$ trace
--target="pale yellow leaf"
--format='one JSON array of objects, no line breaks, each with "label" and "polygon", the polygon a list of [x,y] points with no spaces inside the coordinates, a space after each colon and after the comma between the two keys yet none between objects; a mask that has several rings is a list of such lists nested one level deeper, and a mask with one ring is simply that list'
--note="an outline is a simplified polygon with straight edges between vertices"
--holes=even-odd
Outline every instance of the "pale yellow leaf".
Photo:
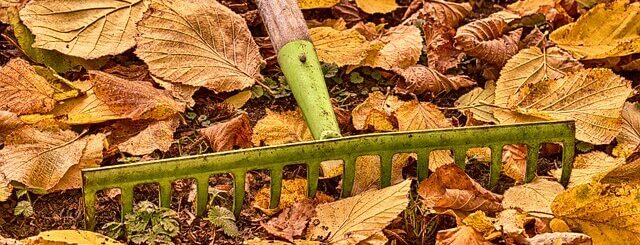
[{"label": "pale yellow leaf", "polygon": [[[173,135],[176,129],[179,125],[180,119],[179,115],[174,116],[160,121],[153,121],[145,123],[148,126],[134,136],[129,138],[122,142],[110,142],[110,144],[116,144],[120,151],[129,153],[133,155],[142,155],[149,154],[156,150],[160,150],[162,153],[168,151],[174,140]],[[121,127],[126,127],[126,125],[131,124],[129,121],[123,121]]]},{"label": "pale yellow leaf", "polygon": [[247,91],[243,91],[236,94],[224,100],[223,103],[224,103],[231,106],[236,109],[240,109],[241,108],[251,99],[252,95],[252,91],[248,90]]},{"label": "pale yellow leaf", "polygon": [[636,244],[640,243],[640,203],[638,200],[640,193],[638,185],[611,185],[596,183],[590,183],[576,186],[562,193],[555,198],[551,207],[555,216],[564,220],[571,226],[575,226],[587,235],[591,236],[594,244],[609,244],[613,245],[622,244]]},{"label": "pale yellow leaf", "polygon": [[301,113],[298,111],[274,112],[268,109],[266,111],[266,116],[257,122],[253,129],[252,141],[255,146],[266,145],[276,145],[304,141],[308,141],[313,139],[311,134]]},{"label": "pale yellow leaf", "polygon": [[429,92],[436,95],[472,86],[477,84],[467,76],[451,76],[445,75],[432,68],[417,64],[404,69],[398,70],[399,73],[404,79],[400,81],[396,84],[395,90],[401,93],[412,93],[418,95]]},{"label": "pale yellow leaf", "polygon": [[369,51],[367,56],[360,65],[390,70],[397,69],[403,69],[415,65],[418,61],[422,51],[423,43],[423,39],[419,29],[414,26],[407,26],[402,25],[393,27],[387,31],[379,38],[371,42],[372,47]]},{"label": "pale yellow leaf", "polygon": [[0,68],[0,96],[3,100],[0,100],[0,110],[6,110],[20,115],[25,114],[50,112],[54,107],[56,102],[54,98],[56,91],[46,79],[38,75],[27,61],[20,59],[12,59],[7,64]]},{"label": "pale yellow leaf", "polygon": [[51,230],[42,232],[35,236],[30,237],[22,240],[25,244],[34,245],[53,245],[62,244],[79,245],[88,244],[115,245],[119,245],[123,244],[113,239],[101,234],[89,231],[79,230]]},{"label": "pale yellow leaf", "polygon": [[626,101],[622,111],[622,128],[620,132],[616,138],[618,143],[624,145],[628,148],[633,150],[634,152],[637,151],[640,146],[640,111],[637,106],[639,104],[630,103]]},{"label": "pale yellow leaf", "polygon": [[508,26],[502,18],[491,17],[474,21],[457,29],[455,40],[455,47],[462,50],[470,55],[494,65],[501,66],[505,64],[509,58],[518,52],[518,42],[522,33],[522,29],[517,29],[507,33]]},{"label": "pale yellow leaf", "polygon": [[631,4],[626,0],[618,0],[609,5],[603,3],[596,6],[588,12],[580,17],[576,22],[565,25],[557,29],[550,34],[550,39],[561,47],[580,59],[598,59],[619,56],[623,56],[635,53],[640,52],[640,3],[636,2]]},{"label": "pale yellow leaf", "polygon": [[510,188],[504,193],[502,202],[503,208],[516,208],[525,212],[530,212],[531,215],[546,217],[549,217],[543,213],[550,214],[551,212],[550,206],[555,196],[564,190],[563,186],[556,181],[549,180],[539,177],[531,182],[523,185],[518,185]]},{"label": "pale yellow leaf", "polygon": [[98,99],[93,90],[88,90],[85,95],[79,97],[64,101],[57,105],[51,113],[56,119],[67,124],[73,125],[92,124],[113,120],[126,118],[125,116],[115,112],[104,102]]},{"label": "pale yellow leaf", "polygon": [[0,23],[10,23],[9,12],[11,8],[18,8],[22,5],[28,1],[26,0],[0,0]]},{"label": "pale yellow leaf", "polygon": [[262,79],[259,71],[264,62],[259,52],[258,46],[253,39],[244,19],[217,1],[197,0],[192,1],[180,0],[155,2],[150,6],[153,10],[150,16],[139,23],[138,28],[140,35],[137,40],[136,55],[147,63],[152,74],[164,80],[194,86],[202,86],[217,92],[226,92],[246,88],[254,84],[256,79]]},{"label": "pale yellow leaf", "polygon": [[492,243],[484,239],[482,234],[471,227],[466,225],[462,225],[454,228],[443,230],[438,231],[436,237],[436,245],[490,245],[494,243]]},{"label": "pale yellow leaf", "polygon": [[330,8],[340,2],[340,0],[298,0],[298,4],[301,10],[302,9],[307,9],[326,8]]},{"label": "pale yellow leaf", "polygon": [[323,62],[335,64],[339,66],[360,64],[366,56],[369,49],[369,45],[364,36],[354,29],[339,30],[329,27],[317,27],[309,29],[310,36],[318,55],[318,59]]},{"label": "pale yellow leaf", "polygon": [[399,7],[396,3],[396,0],[356,0],[356,5],[365,12],[369,14],[380,13],[388,13],[393,11]]},{"label": "pale yellow leaf", "polygon": [[496,214],[496,220],[494,225],[497,230],[501,231],[505,240],[510,244],[520,244],[524,242],[523,240],[527,237],[525,226],[527,222],[527,215],[520,212],[514,209],[506,209]]},{"label": "pale yellow leaf", "polygon": [[29,2],[20,12],[20,18],[36,37],[33,47],[51,50],[56,50],[62,53],[87,59],[93,59],[108,55],[114,55],[119,54],[135,46],[136,23],[142,19],[143,15],[148,9],[149,1],[145,0],[86,0],[79,2],[71,2],[64,0],[35,0]]},{"label": "pale yellow leaf", "polygon": [[215,124],[209,127],[198,130],[198,132],[204,136],[208,141],[210,145],[216,152],[232,150],[234,147],[249,148],[253,146],[251,141],[252,129],[249,120],[249,118],[246,113],[243,113],[238,116],[228,121]]},{"label": "pale yellow leaf", "polygon": [[553,233],[547,233],[539,234],[531,238],[527,239],[528,243],[534,245],[560,245],[558,244],[565,245],[588,245],[592,244],[592,238],[584,234],[579,233],[563,232],[555,232]]},{"label": "pale yellow leaf", "polygon": [[[621,158],[614,158],[603,152],[599,151],[595,151],[584,154],[577,155],[574,161],[570,181],[568,187],[572,187],[583,184],[587,184],[593,182],[597,182],[607,174],[611,170],[624,164],[625,160]],[[555,177],[559,179],[563,169],[556,169],[551,171],[551,174]]]},{"label": "pale yellow leaf", "polygon": [[367,192],[353,197],[342,199],[338,201],[330,203],[318,205],[316,209],[317,214],[316,219],[309,222],[316,225],[310,228],[309,237],[315,240],[321,239],[333,244],[355,244],[379,232],[384,228],[406,208],[409,202],[409,195],[411,180],[406,180],[398,184],[379,190]]},{"label": "pale yellow leaf", "polygon": [[488,122],[497,123],[497,119],[493,115],[493,107],[485,105],[482,103],[490,104],[494,104],[495,92],[495,83],[492,81],[486,81],[484,89],[480,88],[475,88],[467,93],[459,97],[455,102],[455,106],[461,109],[457,110],[467,115],[468,118],[470,116],[474,119],[479,120],[484,122]]}]

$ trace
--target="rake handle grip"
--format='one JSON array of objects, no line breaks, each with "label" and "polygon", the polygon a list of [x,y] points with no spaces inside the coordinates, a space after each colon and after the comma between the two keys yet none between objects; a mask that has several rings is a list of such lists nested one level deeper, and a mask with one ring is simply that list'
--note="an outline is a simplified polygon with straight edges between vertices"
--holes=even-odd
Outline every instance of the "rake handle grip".
[{"label": "rake handle grip", "polygon": [[314,139],[323,139],[340,137],[340,131],[327,89],[320,63],[313,45],[310,40],[309,33],[301,11],[298,6],[297,0],[257,0],[258,9],[269,34],[272,43],[278,54],[278,61],[293,94],[300,108]]}]

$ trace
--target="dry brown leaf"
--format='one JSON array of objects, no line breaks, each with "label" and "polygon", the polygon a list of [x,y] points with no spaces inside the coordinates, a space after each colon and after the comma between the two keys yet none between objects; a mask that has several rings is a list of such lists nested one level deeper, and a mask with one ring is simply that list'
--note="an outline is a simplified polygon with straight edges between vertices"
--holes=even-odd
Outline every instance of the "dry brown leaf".
[{"label": "dry brown leaf", "polygon": [[302,9],[307,9],[326,8],[330,8],[339,3],[341,1],[339,0],[298,0],[298,4],[301,10]]},{"label": "dry brown leaf", "polygon": [[70,125],[77,125],[101,123],[107,121],[126,118],[125,116],[115,112],[104,102],[98,99],[93,90],[91,89],[82,96],[68,100],[66,100],[57,105],[51,113],[57,120]]},{"label": "dry brown leaf", "polygon": [[640,52],[640,3],[637,2],[630,4],[628,0],[618,0],[609,5],[603,3],[596,6],[587,13],[581,16],[576,22],[565,25],[557,29],[550,34],[550,39],[564,49],[570,52],[579,59],[598,59],[619,56],[623,56],[635,53]]},{"label": "dry brown leaf", "polygon": [[181,0],[154,2],[150,5],[153,10],[150,16],[139,23],[138,28],[140,35],[137,41],[136,55],[147,63],[152,74],[164,80],[198,87],[202,86],[217,92],[226,92],[246,88],[254,84],[256,79],[263,79],[259,73],[260,67],[265,63],[260,55],[258,46],[254,41],[244,19],[217,1],[197,0],[189,1]]},{"label": "dry brown leaf", "polygon": [[[577,155],[574,161],[570,180],[568,188],[583,184],[600,181],[607,173],[615,168],[624,164],[625,160],[621,158],[614,158],[603,152],[599,151],[596,151]],[[556,169],[551,171],[551,173],[554,177],[559,179],[563,169]]]},{"label": "dry brown leaf", "polygon": [[330,9],[332,13],[336,18],[343,18],[347,24],[351,25],[363,21],[364,15],[366,14],[362,14],[354,3],[346,1],[342,1]]},{"label": "dry brown leaf", "polygon": [[592,244],[592,238],[584,234],[579,233],[563,232],[555,232],[553,233],[549,233],[539,234],[531,238],[527,239],[528,243],[532,245],[556,245],[560,244],[565,245],[588,245]]},{"label": "dry brown leaf", "polygon": [[369,49],[369,45],[364,36],[354,29],[339,30],[329,27],[317,27],[309,29],[310,36],[318,55],[318,59],[323,62],[335,64],[339,66],[360,64],[366,56]]},{"label": "dry brown leaf", "polygon": [[516,13],[520,16],[525,18],[529,16],[537,14],[541,14],[545,16],[547,22],[555,26],[560,26],[572,22],[573,20],[565,10],[560,3],[560,1],[550,0],[521,0],[507,6],[507,10],[509,10]]},{"label": "dry brown leaf", "polygon": [[438,94],[472,86],[477,84],[467,76],[446,76],[434,69],[421,65],[417,64],[401,70],[398,72],[404,79],[400,81],[396,84],[395,90],[401,93],[412,93],[418,95],[428,92],[434,94]]},{"label": "dry brown leaf", "polygon": [[527,220],[527,215],[523,214],[518,211],[514,209],[506,209],[497,214],[496,217],[495,228],[503,233],[503,237],[507,242],[507,244],[522,244],[528,236],[526,232],[525,227]]},{"label": "dry brown leaf", "polygon": [[455,38],[455,47],[462,50],[470,55],[494,65],[498,66],[502,66],[514,55],[518,52],[518,43],[522,33],[522,29],[518,29],[505,34],[508,25],[502,18],[485,18],[470,23],[458,28]]},{"label": "dry brown leaf", "polygon": [[471,211],[481,210],[487,212],[493,212],[502,210],[501,202],[502,196],[492,193],[481,186],[472,179],[461,169],[454,165],[445,165],[440,167],[427,179],[421,182],[418,188],[418,194],[423,198],[423,202],[427,207]]},{"label": "dry brown leaf", "polygon": [[493,116],[493,107],[485,105],[482,103],[492,104],[494,103],[495,93],[495,83],[492,81],[486,81],[484,89],[480,88],[475,88],[467,93],[459,97],[455,102],[455,106],[459,108],[458,110],[469,117],[471,116],[473,119],[485,122],[496,123],[499,121]]},{"label": "dry brown leaf", "polygon": [[471,13],[472,9],[471,5],[468,3],[460,3],[452,2],[441,0],[425,0],[424,3],[423,10],[425,14],[430,17],[436,22],[447,26],[453,28],[457,28],[460,22]]},{"label": "dry brown leaf", "polygon": [[290,242],[295,243],[294,237],[302,236],[308,222],[315,214],[314,206],[309,200],[300,202],[296,202],[289,208],[284,209],[277,217],[273,218],[266,223],[261,225],[267,232],[275,236],[285,239]]},{"label": "dry brown leaf", "polygon": [[526,173],[526,160],[528,149],[526,145],[519,144],[517,145],[510,144],[503,147],[502,156],[503,167],[502,171],[507,175],[519,183],[523,183]]},{"label": "dry brown leaf", "polygon": [[463,52],[454,47],[454,39],[456,32],[454,28],[438,23],[426,22],[423,26],[428,66],[442,73],[444,73],[450,69],[458,66],[465,56]]},{"label": "dry brown leaf", "polygon": [[[381,174],[380,167],[380,158],[375,155],[367,155],[356,158],[356,172],[359,173],[355,175],[353,188],[352,191],[352,195],[356,195],[372,189],[379,189],[380,187],[379,183]],[[393,185],[403,181],[402,169],[410,163],[408,158],[412,157],[417,158],[415,154],[400,153],[393,156],[392,159],[391,184]],[[326,163],[322,168],[324,172],[343,174],[343,165],[341,161],[340,164],[331,165]],[[334,169],[329,169],[330,166]]]},{"label": "dry brown leaf", "polygon": [[[137,130],[133,136],[127,135],[124,133],[112,133],[109,137],[111,145],[117,146],[120,151],[129,153],[133,155],[144,155],[149,154],[156,150],[160,150],[162,153],[168,151],[174,140],[173,135],[180,122],[180,117],[177,115],[160,121],[141,122],[142,127],[141,130]],[[136,122],[126,121],[122,121],[111,127],[126,131],[132,129],[132,124],[136,124]],[[117,137],[121,139],[112,142],[111,140]]]},{"label": "dry brown leaf", "polygon": [[3,98],[0,102],[0,110],[10,111],[19,115],[37,113],[45,113],[50,111],[54,108],[56,101],[56,90],[48,83],[46,79],[38,75],[27,61],[20,59],[12,59],[4,66],[0,68],[0,97]]},{"label": "dry brown leaf", "polygon": [[54,189],[58,190],[62,189],[77,188],[81,186],[80,168],[89,167],[96,167],[102,160],[102,152],[105,135],[100,134],[84,136],[79,135],[73,131],[51,128],[41,130],[31,127],[23,127],[22,129],[15,131],[6,138],[5,146],[0,152],[0,172],[5,174],[8,179],[19,182],[30,188],[35,188],[47,190]]},{"label": "dry brown leaf", "polygon": [[399,7],[396,3],[396,0],[355,0],[357,6],[365,12],[369,14],[380,13],[388,13],[393,11]]},{"label": "dry brown leaf", "polygon": [[0,0],[0,23],[10,23],[10,20],[8,12],[11,11],[8,9],[15,8],[21,8],[21,5],[23,5],[28,1],[26,0]]},{"label": "dry brown leaf", "polygon": [[571,226],[578,228],[587,235],[591,236],[594,244],[636,244],[640,243],[640,203],[638,199],[640,192],[638,184],[630,184],[612,185],[596,183],[590,183],[576,186],[562,193],[555,198],[551,207],[555,216],[564,220]]},{"label": "dry brown leaf", "polygon": [[531,182],[523,185],[520,185],[509,188],[504,194],[504,198],[502,202],[503,207],[507,209],[510,208],[516,208],[525,212],[528,212],[532,215],[545,217],[549,217],[545,213],[550,215],[551,211],[550,206],[555,196],[564,191],[563,186],[556,181],[549,180],[539,177]]},{"label": "dry brown leaf", "polygon": [[351,113],[353,125],[356,130],[366,130],[370,128],[374,129],[376,131],[391,131],[395,130],[390,113],[394,111],[401,102],[397,97],[392,95],[386,96],[379,91],[375,91],[370,93],[368,98],[353,109]]},{"label": "dry brown leaf", "polygon": [[626,101],[622,111],[622,128],[620,132],[616,138],[618,143],[625,146],[625,147],[633,150],[634,152],[639,150],[640,146],[640,111],[637,106],[637,104],[633,104]]},{"label": "dry brown leaf", "polygon": [[489,245],[494,244],[484,239],[482,234],[471,227],[466,225],[462,225],[457,227],[445,230],[441,230],[437,232],[436,239],[436,244],[439,245]]},{"label": "dry brown leaf", "polygon": [[632,61],[626,64],[625,64],[620,67],[622,70],[629,71],[640,71],[640,59],[636,59]]},{"label": "dry brown leaf", "polygon": [[420,31],[417,27],[400,25],[393,27],[388,30],[379,38],[370,43],[371,46],[367,56],[363,61],[361,65],[370,67],[388,69],[386,70],[403,69],[415,65],[418,61],[422,51],[423,41]]},{"label": "dry brown leaf", "polygon": [[195,103],[194,99],[192,98],[194,94],[198,91],[200,87],[199,87],[177,83],[168,82],[153,76],[152,77],[153,81],[166,90],[179,102],[184,103],[189,107],[194,107]]},{"label": "dry brown leaf", "polygon": [[[625,101],[632,91],[629,81],[619,76],[607,69],[585,69],[558,79],[543,80],[518,91],[515,97],[510,98],[507,104],[507,108],[512,108],[519,114],[494,114],[501,123],[509,123],[521,121],[530,121],[532,116],[536,121],[543,120],[567,120],[571,119],[576,121],[576,139],[594,144],[609,144],[620,131],[621,119],[621,111]],[[496,93],[496,101],[498,101],[498,93],[498,87]]]},{"label": "dry brown leaf", "polygon": [[249,118],[246,113],[242,113],[242,114],[226,122],[218,123],[206,128],[198,130],[208,141],[210,145],[216,152],[232,150],[235,146],[242,148],[248,148],[253,146],[251,141],[252,129],[249,120]]},{"label": "dry brown leaf", "polygon": [[308,236],[314,240],[322,240],[332,244],[355,244],[370,237],[384,228],[406,208],[409,202],[408,196],[410,189],[411,180],[406,180],[398,184],[379,190],[367,192],[353,197],[342,199],[338,201],[330,203],[318,205],[316,208],[317,217],[310,222],[315,225],[309,228],[310,231]]},{"label": "dry brown leaf", "polygon": [[[10,180],[6,178],[6,177],[1,171],[0,173],[0,202],[4,202],[8,200],[8,198],[12,195],[13,187],[10,183]],[[2,242],[2,236],[0,236],[0,242]]]},{"label": "dry brown leaf", "polygon": [[640,160],[636,158],[636,160],[630,163],[618,166],[604,175],[600,180],[601,183],[614,184],[626,183],[629,184],[640,184]]},{"label": "dry brown leaf", "polygon": [[63,0],[35,0],[28,3],[20,12],[20,18],[36,37],[33,47],[51,50],[56,50],[64,54],[70,55],[87,59],[93,59],[108,55],[114,55],[119,54],[135,46],[136,23],[142,19],[143,15],[148,10],[149,0],[88,0],[73,3]]},{"label": "dry brown leaf", "polygon": [[4,141],[4,137],[8,135],[19,128],[23,126],[24,124],[18,117],[17,115],[11,112],[5,111],[0,111],[0,144]]},{"label": "dry brown leaf", "polygon": [[[254,239],[249,240],[245,240],[242,244],[247,245],[292,245],[290,244],[292,243],[283,241],[275,240],[263,240],[257,237],[252,238]],[[318,241],[300,240],[294,240],[293,244],[296,245],[322,245],[322,243]]]},{"label": "dry brown leaf", "polygon": [[266,111],[266,116],[257,122],[253,129],[252,141],[255,146],[266,145],[276,145],[296,142],[312,140],[313,138],[302,115],[299,111],[274,112],[268,109]]},{"label": "dry brown leaf", "polygon": [[105,73],[97,71],[90,71],[91,78],[94,85],[93,89],[97,98],[107,104],[112,111],[134,120],[145,119],[151,119],[162,120],[170,117],[179,112],[184,111],[184,106],[177,103],[167,92],[155,88],[149,83],[138,81],[130,81]]}]

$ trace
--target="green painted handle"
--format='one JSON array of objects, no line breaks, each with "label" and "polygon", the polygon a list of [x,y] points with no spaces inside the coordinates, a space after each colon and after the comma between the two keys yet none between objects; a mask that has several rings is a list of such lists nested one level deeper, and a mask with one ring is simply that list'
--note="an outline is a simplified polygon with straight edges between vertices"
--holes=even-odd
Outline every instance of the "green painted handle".
[{"label": "green painted handle", "polygon": [[324,139],[341,137],[339,128],[328,93],[320,63],[312,43],[306,40],[296,40],[286,43],[278,52],[278,61],[289,85],[306,121],[314,139]]}]

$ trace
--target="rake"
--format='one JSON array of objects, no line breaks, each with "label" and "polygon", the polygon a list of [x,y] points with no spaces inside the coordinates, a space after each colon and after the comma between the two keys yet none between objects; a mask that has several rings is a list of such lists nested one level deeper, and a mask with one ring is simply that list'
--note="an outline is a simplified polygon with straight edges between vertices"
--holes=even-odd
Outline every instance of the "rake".
[{"label": "rake", "polygon": [[307,192],[310,197],[315,195],[319,179],[321,162],[331,160],[343,160],[343,176],[341,197],[350,197],[356,172],[356,158],[367,155],[376,155],[380,157],[380,187],[391,185],[392,159],[396,153],[415,153],[417,157],[417,174],[420,181],[428,176],[428,161],[430,152],[437,150],[452,150],[455,163],[464,169],[466,153],[469,148],[487,147],[491,149],[490,179],[488,184],[490,188],[497,184],[502,166],[502,147],[509,144],[525,144],[528,148],[525,181],[529,182],[536,176],[538,149],[542,143],[561,143],[563,147],[561,184],[567,186],[572,168],[575,143],[575,126],[573,121],[557,121],[520,124],[382,133],[342,137],[333,110],[320,65],[313,45],[309,40],[308,30],[296,0],[258,0],[257,4],[274,46],[278,53],[278,61],[313,136],[315,141],[246,149],[97,168],[83,169],[83,190],[87,228],[91,230],[95,229],[96,195],[98,191],[111,188],[121,189],[122,217],[133,210],[133,191],[135,186],[143,184],[158,184],[160,188],[159,203],[160,207],[170,207],[173,181],[184,179],[196,179],[196,214],[201,217],[205,212],[208,199],[209,176],[220,174],[232,174],[234,188],[233,213],[239,215],[245,196],[245,175],[250,170],[268,170],[270,174],[270,208],[278,207],[282,186],[283,170],[285,166],[302,164],[307,166]]}]

